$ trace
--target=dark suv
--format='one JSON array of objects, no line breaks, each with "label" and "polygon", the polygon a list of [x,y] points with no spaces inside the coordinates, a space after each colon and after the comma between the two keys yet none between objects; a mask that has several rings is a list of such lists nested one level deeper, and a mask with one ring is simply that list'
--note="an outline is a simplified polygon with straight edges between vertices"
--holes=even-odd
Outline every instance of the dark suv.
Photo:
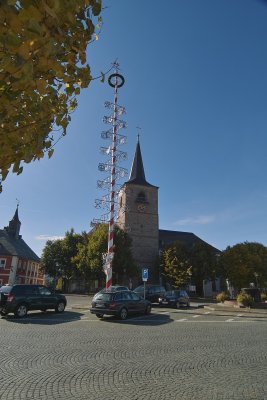
[{"label": "dark suv", "polygon": [[170,290],[165,293],[164,297],[163,297],[159,299],[159,304],[162,305],[166,305],[178,308],[181,306],[185,306],[190,307],[190,299],[186,291],[184,290]]},{"label": "dark suv", "polygon": [[252,297],[254,302],[261,302],[261,290],[258,288],[243,288],[242,287],[241,292],[251,296]]},{"label": "dark suv", "polygon": [[152,303],[159,303],[159,298],[165,297],[164,296],[166,291],[164,287],[160,285],[148,284],[146,284],[145,287],[145,294],[144,291],[144,285],[138,286],[138,287],[134,289],[134,292],[143,297],[145,296],[145,299],[149,300]]},{"label": "dark suv", "polygon": [[123,320],[125,320],[129,314],[149,314],[151,311],[151,303],[130,290],[126,290],[120,291],[116,290],[104,289],[95,295],[92,301],[92,305],[89,311],[94,314],[99,318],[103,318],[104,315],[112,315],[119,316]]},{"label": "dark suv", "polygon": [[45,311],[48,309],[53,309],[59,313],[64,311],[67,303],[65,296],[50,290],[46,287],[42,285],[22,285],[18,284],[13,286],[2,286],[0,289],[0,311],[1,315],[6,315],[9,313],[14,313],[18,317],[26,317],[28,310],[38,310]]}]

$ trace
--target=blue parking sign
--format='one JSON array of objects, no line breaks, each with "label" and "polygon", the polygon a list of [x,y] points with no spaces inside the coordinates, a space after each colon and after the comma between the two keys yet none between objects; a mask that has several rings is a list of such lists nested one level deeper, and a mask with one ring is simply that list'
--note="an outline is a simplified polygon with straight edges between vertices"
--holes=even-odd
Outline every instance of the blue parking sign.
[{"label": "blue parking sign", "polygon": [[148,268],[142,268],[142,279],[145,283],[148,279]]}]

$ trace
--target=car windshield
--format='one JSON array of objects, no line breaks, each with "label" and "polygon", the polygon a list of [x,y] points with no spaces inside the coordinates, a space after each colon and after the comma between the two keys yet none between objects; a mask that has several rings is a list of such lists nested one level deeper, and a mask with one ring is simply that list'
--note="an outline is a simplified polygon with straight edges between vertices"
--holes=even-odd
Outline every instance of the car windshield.
[{"label": "car windshield", "polygon": [[110,301],[112,299],[113,295],[113,293],[99,293],[95,295],[94,300]]},{"label": "car windshield", "polygon": [[172,291],[168,291],[166,292],[166,296],[180,296],[180,291],[176,290],[170,290]]},{"label": "car windshield", "polygon": [[0,292],[5,293],[10,293],[10,292],[12,288],[12,286],[3,286],[0,288]]},{"label": "car windshield", "polygon": [[[144,286],[140,286],[135,289],[133,290],[136,292],[144,292]],[[147,291],[147,288],[146,289]]]}]

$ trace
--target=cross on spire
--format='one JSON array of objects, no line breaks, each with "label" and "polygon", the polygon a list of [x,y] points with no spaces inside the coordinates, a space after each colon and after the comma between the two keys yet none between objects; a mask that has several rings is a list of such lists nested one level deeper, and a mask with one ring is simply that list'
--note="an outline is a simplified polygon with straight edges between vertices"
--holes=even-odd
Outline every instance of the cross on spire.
[{"label": "cross on spire", "polygon": [[139,142],[140,135],[141,129],[142,128],[138,126],[136,127],[138,131],[137,136],[137,141]]}]

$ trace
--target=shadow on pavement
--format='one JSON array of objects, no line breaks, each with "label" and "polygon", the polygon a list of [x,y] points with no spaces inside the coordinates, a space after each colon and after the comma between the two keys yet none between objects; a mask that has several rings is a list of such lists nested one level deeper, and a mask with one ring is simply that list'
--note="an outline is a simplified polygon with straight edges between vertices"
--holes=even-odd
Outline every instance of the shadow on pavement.
[{"label": "shadow on pavement", "polygon": [[104,323],[115,323],[131,325],[161,325],[173,322],[173,318],[172,320],[169,315],[164,315],[154,314],[152,313],[148,315],[135,316],[137,315],[128,316],[126,320],[122,320],[115,316],[105,316],[98,320]]},{"label": "shadow on pavement", "polygon": [[49,311],[45,312],[29,312],[25,318],[17,318],[12,314],[2,317],[3,320],[4,318],[7,322],[19,324],[29,324],[50,325],[55,325],[72,322],[81,320],[81,319],[85,314],[80,312],[66,311],[63,313],[56,313],[53,311]]}]

